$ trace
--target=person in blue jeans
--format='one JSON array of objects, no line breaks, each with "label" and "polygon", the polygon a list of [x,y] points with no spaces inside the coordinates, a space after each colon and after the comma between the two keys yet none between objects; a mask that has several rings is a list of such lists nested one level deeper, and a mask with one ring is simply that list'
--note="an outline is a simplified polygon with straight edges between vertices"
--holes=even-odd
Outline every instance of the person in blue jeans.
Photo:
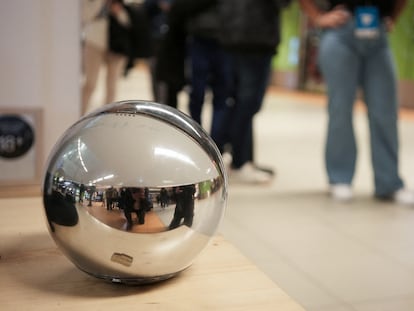
[{"label": "person in blue jeans", "polygon": [[299,0],[303,9],[314,23],[323,30],[320,40],[318,62],[327,87],[329,119],[325,155],[326,166],[332,197],[342,201],[348,201],[353,198],[352,183],[355,171],[357,152],[353,123],[353,107],[358,89],[361,88],[368,113],[369,126],[371,137],[371,155],[374,174],[375,196],[381,199],[391,199],[401,203],[414,204],[414,193],[406,190],[399,174],[398,159],[398,105],[395,68],[387,37],[390,30],[404,7],[406,0],[388,1],[368,1],[348,0],[330,0],[330,9],[322,12],[312,0]]}]

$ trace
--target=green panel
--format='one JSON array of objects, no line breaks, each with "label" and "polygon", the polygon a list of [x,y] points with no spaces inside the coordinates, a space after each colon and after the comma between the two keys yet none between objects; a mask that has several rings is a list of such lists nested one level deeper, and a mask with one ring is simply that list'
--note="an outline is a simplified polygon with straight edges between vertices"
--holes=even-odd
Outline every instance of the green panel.
[{"label": "green panel", "polygon": [[281,27],[281,42],[278,48],[278,52],[273,61],[273,68],[283,71],[290,71],[298,69],[299,47],[299,36],[300,12],[298,3],[295,0],[291,5],[282,12]]},{"label": "green panel", "polygon": [[399,19],[397,23],[395,28],[390,35],[390,42],[392,50],[394,54],[397,67],[398,75],[399,79],[406,80],[414,80],[414,0],[408,0],[407,5],[405,9]]}]

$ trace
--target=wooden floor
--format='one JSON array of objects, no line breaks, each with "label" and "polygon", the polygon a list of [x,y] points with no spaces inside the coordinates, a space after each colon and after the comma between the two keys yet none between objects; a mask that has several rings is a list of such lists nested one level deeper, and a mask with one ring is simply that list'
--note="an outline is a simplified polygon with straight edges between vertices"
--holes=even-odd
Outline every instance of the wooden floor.
[{"label": "wooden floor", "polygon": [[[109,211],[103,206],[101,202],[94,202],[91,207],[86,207],[88,212],[92,215],[98,220],[101,221],[111,227],[121,230],[126,230],[127,226],[127,222],[123,211],[117,208],[112,209],[114,210]],[[133,227],[128,231],[139,233],[149,233],[166,231],[167,229],[166,225],[162,221],[154,210],[150,210],[145,215],[145,220],[144,224],[139,224],[136,215],[132,213]]]}]

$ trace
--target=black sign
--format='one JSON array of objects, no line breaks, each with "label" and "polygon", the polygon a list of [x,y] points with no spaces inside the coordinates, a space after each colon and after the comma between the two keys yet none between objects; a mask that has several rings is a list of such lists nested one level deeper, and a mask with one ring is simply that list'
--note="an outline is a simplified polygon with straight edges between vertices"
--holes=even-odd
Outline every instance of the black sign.
[{"label": "black sign", "polygon": [[34,142],[34,132],[32,128],[22,117],[15,115],[0,115],[0,157],[9,158],[16,158],[21,156],[28,152],[32,146]]}]

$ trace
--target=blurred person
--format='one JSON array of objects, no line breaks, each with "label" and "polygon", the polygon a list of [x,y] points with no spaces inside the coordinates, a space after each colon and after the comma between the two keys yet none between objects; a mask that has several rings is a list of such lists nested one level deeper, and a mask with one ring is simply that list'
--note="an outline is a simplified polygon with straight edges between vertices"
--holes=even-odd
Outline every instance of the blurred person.
[{"label": "blurred person", "polygon": [[228,97],[228,93],[230,76],[230,68],[227,55],[220,41],[220,34],[221,30],[219,8],[217,5],[217,1],[213,1],[214,5],[198,13],[189,20],[188,27],[188,33],[189,49],[188,60],[190,64],[190,75],[189,80],[190,92],[189,111],[192,118],[200,124],[202,124],[201,118],[206,92],[211,89],[212,97],[212,106],[213,110],[211,124],[209,131],[211,137],[215,142],[225,111],[225,103]]},{"label": "blurred person", "polygon": [[169,196],[168,192],[166,188],[162,187],[160,191],[159,197],[159,201],[162,208],[168,207],[169,201]]},{"label": "blurred person", "polygon": [[173,230],[181,225],[185,225],[191,227],[193,223],[194,214],[195,200],[194,196],[196,192],[196,188],[195,185],[186,185],[184,186],[180,186],[175,189],[175,193],[176,205],[173,218],[169,226],[169,230]]},{"label": "blurred person", "polygon": [[216,142],[221,150],[226,154],[226,145],[230,145],[231,159],[229,174],[230,182],[236,182],[258,184],[271,182],[273,175],[273,169],[261,169],[254,163],[253,154],[253,123],[254,117],[261,108],[270,77],[272,57],[276,54],[280,38],[279,14],[282,8],[291,1],[259,0],[222,0],[219,5],[223,28],[222,33],[222,43],[228,52],[231,69],[230,95],[227,101],[227,116],[223,119]]},{"label": "blurred person", "polygon": [[83,203],[83,201],[86,189],[85,185],[82,182],[79,187],[79,197],[78,201],[79,203]]},{"label": "blurred person", "polygon": [[215,0],[173,0],[167,14],[167,30],[160,43],[156,56],[156,62],[154,72],[155,77],[156,93],[155,97],[156,101],[172,107],[177,108],[178,104],[178,97],[179,93],[187,83],[186,63],[187,53],[187,24],[190,17],[211,5]]},{"label": "blurred person", "polygon": [[104,104],[113,102],[116,96],[117,81],[121,76],[126,66],[131,53],[131,41],[129,29],[131,24],[129,15],[123,0],[82,0],[82,16],[83,40],[83,60],[84,82],[82,90],[82,102],[81,113],[84,114],[89,107],[90,100],[95,90],[100,70],[103,64],[106,68],[105,95]]},{"label": "blurred person", "polygon": [[144,190],[141,188],[132,187],[134,188],[127,188],[122,191],[122,204],[125,217],[127,221],[127,230],[131,230],[133,225],[132,213],[136,213],[137,220],[140,225],[145,223],[146,205]]},{"label": "blurred person", "polygon": [[354,177],[357,151],[353,126],[353,107],[358,88],[361,88],[368,113],[369,126],[371,137],[371,156],[374,174],[375,197],[382,199],[390,199],[400,203],[414,204],[414,193],[406,190],[399,174],[398,159],[399,155],[398,134],[398,106],[395,68],[388,41],[388,34],[406,4],[406,0],[388,1],[329,0],[329,11],[321,11],[312,0],[300,0],[301,7],[316,26],[324,29],[320,40],[318,62],[327,87],[329,123],[328,123],[325,159],[332,198],[342,201],[350,201],[353,197],[352,182]]},{"label": "blurred person", "polygon": [[[155,101],[160,102],[159,95],[157,81],[155,72],[157,59],[157,55],[159,51],[161,43],[169,28],[167,16],[173,0],[144,0],[144,7],[148,17],[150,26],[150,45],[151,55],[148,60],[149,67],[150,71],[152,94]],[[177,96],[173,94],[172,96]]]},{"label": "blurred person", "polygon": [[105,190],[104,194],[105,198],[103,201],[103,204],[105,200],[107,210],[113,210],[114,207],[118,196],[118,193],[116,189],[112,186]]}]

